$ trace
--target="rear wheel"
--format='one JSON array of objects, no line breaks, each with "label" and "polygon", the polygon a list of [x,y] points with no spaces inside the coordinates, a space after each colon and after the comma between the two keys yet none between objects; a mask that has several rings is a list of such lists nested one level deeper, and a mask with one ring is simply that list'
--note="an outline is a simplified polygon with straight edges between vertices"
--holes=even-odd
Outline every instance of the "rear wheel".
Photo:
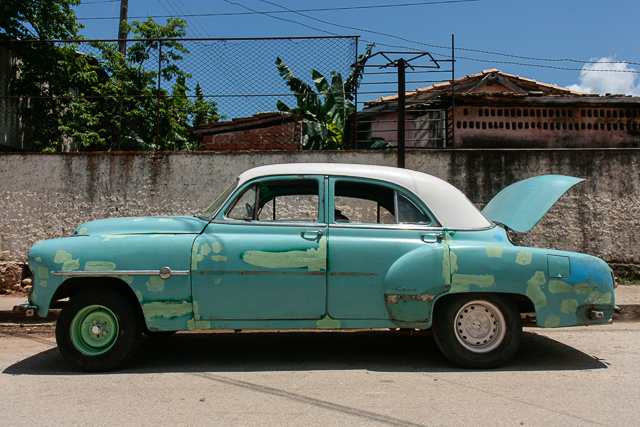
[{"label": "rear wheel", "polygon": [[85,371],[104,371],[114,368],[130,357],[135,351],[140,341],[142,329],[141,323],[136,317],[132,308],[123,297],[109,290],[97,289],[91,289],[77,294],[66,304],[59,316],[56,327],[56,339],[58,347],[63,357],[74,366]]},{"label": "rear wheel", "polygon": [[452,361],[460,366],[472,368],[492,368],[505,364],[513,355],[519,346],[522,328],[520,316],[518,309],[512,302],[500,297],[486,294],[466,294],[455,297],[449,297],[436,306],[433,330],[436,341],[442,352]]}]

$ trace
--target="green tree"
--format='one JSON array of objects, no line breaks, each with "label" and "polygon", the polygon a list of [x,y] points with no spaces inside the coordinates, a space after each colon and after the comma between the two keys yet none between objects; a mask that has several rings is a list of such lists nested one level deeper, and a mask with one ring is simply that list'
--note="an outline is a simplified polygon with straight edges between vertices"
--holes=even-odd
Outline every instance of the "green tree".
[{"label": "green tree", "polygon": [[216,122],[222,119],[226,118],[226,116],[220,116],[217,112],[217,104],[212,101],[206,101],[204,98],[204,94],[201,87],[200,82],[198,82],[195,89],[195,94],[196,98],[194,103],[192,123],[194,127],[207,125],[212,122]]},{"label": "green tree", "polygon": [[276,102],[279,111],[295,113],[302,117],[302,121],[305,125],[305,133],[303,137],[303,149],[347,149],[353,137],[353,117],[356,110],[354,103],[354,96],[362,78],[364,66],[371,55],[374,44],[367,46],[365,53],[358,57],[357,65],[345,81],[339,73],[331,72],[331,84],[321,73],[314,69],[311,73],[317,92],[308,84],[296,76],[281,58],[277,57],[276,64],[280,75],[297,99],[297,108],[291,108],[281,101]]},{"label": "green tree", "polygon": [[[9,18],[0,20],[0,38],[35,40],[6,43],[14,57],[14,77],[10,85],[10,95],[16,95],[20,98],[19,108],[23,137],[30,149],[40,151],[62,151],[65,146],[73,145],[81,150],[154,150],[157,142],[159,150],[176,150],[193,149],[196,145],[187,129],[194,118],[216,121],[221,119],[215,102],[189,98],[188,80],[193,76],[180,69],[180,62],[189,51],[180,40],[186,33],[186,21],[174,18],[161,25],[150,19],[143,22],[132,21],[125,29],[131,36],[125,56],[120,53],[116,43],[90,42],[95,54],[79,54],[79,45],[71,43],[52,43],[49,39],[81,38],[77,33],[82,27],[76,20],[71,7],[80,3],[76,0],[37,0],[33,1],[5,0],[0,5],[0,11]],[[158,77],[162,90],[158,91]]]},{"label": "green tree", "polygon": [[80,0],[42,0],[38,1],[14,0],[1,0],[0,5],[0,38],[25,40],[30,39],[44,40],[57,39],[73,39],[78,37],[78,31],[85,27],[76,21],[76,16],[72,6],[80,5]]}]

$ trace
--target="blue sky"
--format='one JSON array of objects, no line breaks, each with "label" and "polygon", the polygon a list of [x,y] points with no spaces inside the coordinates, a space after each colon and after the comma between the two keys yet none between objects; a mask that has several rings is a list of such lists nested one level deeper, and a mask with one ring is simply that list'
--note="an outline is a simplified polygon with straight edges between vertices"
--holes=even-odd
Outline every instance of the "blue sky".
[{"label": "blue sky", "polygon": [[[316,36],[331,34],[360,35],[362,40],[375,41],[379,50],[398,50],[383,45],[400,46],[446,54],[450,51],[430,46],[450,46],[452,33],[456,41],[456,78],[491,68],[548,83],[594,93],[622,93],[640,95],[640,26],[637,18],[640,13],[640,1],[634,0],[596,1],[549,0],[529,1],[507,0],[460,0],[443,3],[433,0],[434,4],[347,10],[304,12],[309,18],[293,13],[283,13],[271,15],[296,22],[290,22],[259,14],[188,17],[190,37],[207,37],[220,38],[253,37]],[[186,14],[218,14],[257,11],[265,12],[289,9],[293,10],[421,3],[421,0],[325,0],[321,2],[304,0],[129,0],[129,20],[143,20],[147,17]],[[108,18],[104,19],[79,19],[86,26],[82,33],[87,38],[117,38],[120,1],[87,0],[75,8],[78,18]],[[165,23],[166,17],[155,17],[156,21]],[[584,63],[599,60],[595,65]],[[319,20],[346,27],[330,25]],[[365,30],[386,34],[374,34]]]}]

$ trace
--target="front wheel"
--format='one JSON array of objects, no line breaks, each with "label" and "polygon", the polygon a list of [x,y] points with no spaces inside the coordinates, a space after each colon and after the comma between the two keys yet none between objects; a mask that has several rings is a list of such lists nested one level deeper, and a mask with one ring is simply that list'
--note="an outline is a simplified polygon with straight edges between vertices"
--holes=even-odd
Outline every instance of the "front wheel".
[{"label": "front wheel", "polygon": [[520,314],[514,303],[498,296],[483,294],[467,294],[448,298],[436,305],[433,329],[434,335],[439,348],[451,361],[461,366],[471,368],[493,368],[504,364],[513,356],[519,346],[522,329]]},{"label": "front wheel", "polygon": [[56,340],[59,350],[64,358],[73,365],[81,370],[94,372],[112,369],[123,362],[133,354],[139,343],[142,330],[141,322],[137,319],[131,307],[123,297],[109,290],[95,289],[81,292],[73,297],[64,307],[59,316],[56,327]]}]

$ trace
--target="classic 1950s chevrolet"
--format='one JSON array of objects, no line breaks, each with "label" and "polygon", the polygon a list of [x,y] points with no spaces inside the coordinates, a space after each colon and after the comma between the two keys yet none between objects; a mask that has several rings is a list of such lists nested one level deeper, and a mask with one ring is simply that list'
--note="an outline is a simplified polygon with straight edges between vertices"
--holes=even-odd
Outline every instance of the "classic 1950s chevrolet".
[{"label": "classic 1950s chevrolet", "polygon": [[499,193],[481,213],[459,190],[438,178],[414,171],[386,167],[339,164],[292,164],[257,167],[241,174],[204,213],[191,217],[148,217],[99,220],[80,225],[70,237],[35,243],[28,261],[34,274],[34,287],[28,304],[44,317],[51,308],[62,308],[55,332],[60,353],[77,368],[92,371],[108,370],[122,363],[136,351],[142,333],[159,334],[198,329],[304,329],[395,328],[432,329],[438,346],[451,361],[465,367],[485,368],[499,366],[511,359],[519,344],[522,327],[521,313],[533,313],[540,328],[603,323],[611,318],[614,308],[614,278],[607,264],[596,257],[576,253],[514,246],[503,226],[522,232],[532,229],[558,198],[582,179],[555,175],[541,176],[518,182]]}]

